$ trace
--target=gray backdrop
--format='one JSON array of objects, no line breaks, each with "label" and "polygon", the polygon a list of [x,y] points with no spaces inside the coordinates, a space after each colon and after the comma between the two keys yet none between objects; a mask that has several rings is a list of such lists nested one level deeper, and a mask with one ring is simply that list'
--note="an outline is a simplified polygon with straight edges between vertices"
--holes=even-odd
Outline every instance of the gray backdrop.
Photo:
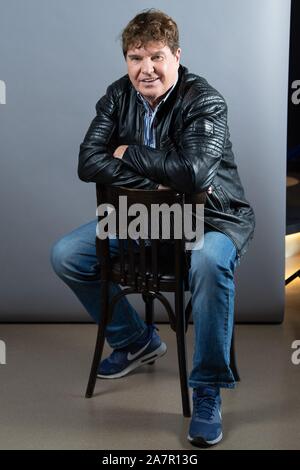
[{"label": "gray backdrop", "polygon": [[[203,76],[225,96],[229,107],[229,122],[233,147],[246,194],[256,213],[257,225],[255,238],[248,253],[237,270],[236,317],[241,321],[277,322],[282,320],[284,309],[284,260],[287,92],[290,1],[286,0],[252,0],[248,2],[237,0],[187,0],[183,2],[172,1],[110,0],[0,0],[0,79],[6,84],[6,101],[0,97],[1,193],[1,272],[0,321],[89,321],[89,317],[71,291],[56,277],[49,263],[50,246],[64,234],[95,217],[95,187],[77,179],[77,162],[79,145],[95,112],[94,105],[109,84],[127,71],[117,35],[135,14],[144,8],[157,7],[167,12],[178,22],[181,35],[182,61],[191,71]],[[158,314],[164,310],[157,305]]]}]

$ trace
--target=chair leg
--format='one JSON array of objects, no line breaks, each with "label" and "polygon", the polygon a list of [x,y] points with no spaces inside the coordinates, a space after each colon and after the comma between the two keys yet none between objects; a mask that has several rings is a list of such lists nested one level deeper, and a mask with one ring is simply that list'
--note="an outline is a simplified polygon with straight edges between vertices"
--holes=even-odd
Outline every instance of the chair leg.
[{"label": "chair leg", "polygon": [[144,302],[145,300],[145,314],[146,324],[149,325],[153,323],[153,308],[154,300],[152,296],[150,295],[144,294],[142,295]]},{"label": "chair leg", "polygon": [[[153,310],[154,299],[151,295],[143,294],[142,293],[142,297],[145,303],[145,320],[147,325],[151,325],[153,322]],[[152,365],[156,362],[155,361],[151,361],[153,362],[148,363],[148,365]]]},{"label": "chair leg", "polygon": [[185,330],[187,333],[189,321],[192,313],[192,299],[190,298],[188,303],[185,309]]},{"label": "chair leg", "polygon": [[175,306],[176,324],[176,328],[177,348],[179,368],[181,391],[182,401],[183,415],[186,417],[191,417],[190,401],[188,383],[187,361],[186,358],[186,338],[185,333],[186,329],[185,320],[184,299],[183,294],[184,296],[183,286],[179,286],[175,294]]},{"label": "chair leg", "polygon": [[233,327],[232,339],[231,343],[230,356],[230,366],[233,373],[234,378],[236,382],[240,382],[240,378],[237,367],[236,362],[235,352],[234,337],[234,329]]},{"label": "chair leg", "polygon": [[108,301],[108,284],[106,281],[102,281],[102,286],[100,294],[102,299],[102,306],[100,320],[98,327],[96,344],[88,383],[85,396],[87,398],[91,398],[93,395],[97,377],[97,370],[102,356],[105,339],[105,334],[106,326],[108,322],[109,318]]}]

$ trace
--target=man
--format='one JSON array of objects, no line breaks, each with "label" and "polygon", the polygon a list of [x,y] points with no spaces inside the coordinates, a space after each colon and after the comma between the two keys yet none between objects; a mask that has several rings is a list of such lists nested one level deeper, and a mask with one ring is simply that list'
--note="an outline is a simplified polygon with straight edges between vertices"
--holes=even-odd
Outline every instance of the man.
[{"label": "man", "polygon": [[[206,191],[204,247],[191,252],[189,276],[195,333],[195,348],[189,384],[193,389],[193,413],[188,436],[189,441],[196,446],[213,445],[222,439],[220,388],[234,388],[235,382],[230,366],[230,349],[234,318],[234,270],[247,249],[253,234],[255,222],[253,210],[245,198],[232,151],[227,124],[227,107],[223,97],[203,78],[189,72],[180,62],[178,28],[173,19],[160,11],[152,9],[139,14],[129,22],[122,34],[122,45],[128,73],[108,87],[106,93],[96,104],[97,114],[89,128],[80,149],[78,175],[82,181],[110,185],[159,190],[169,187],[177,191],[191,194]],[[114,351],[99,365],[98,378],[119,378],[146,363],[165,354],[166,346],[161,340],[154,325],[148,327],[124,297],[116,306],[113,318],[107,329],[106,339]],[[56,243],[52,251],[52,263],[56,272],[73,291],[95,321],[99,321],[100,304],[99,273],[95,247],[95,235],[97,218],[70,233]],[[110,244],[111,257],[118,254],[118,241],[111,239]],[[111,295],[119,291],[119,286],[111,285]]]}]

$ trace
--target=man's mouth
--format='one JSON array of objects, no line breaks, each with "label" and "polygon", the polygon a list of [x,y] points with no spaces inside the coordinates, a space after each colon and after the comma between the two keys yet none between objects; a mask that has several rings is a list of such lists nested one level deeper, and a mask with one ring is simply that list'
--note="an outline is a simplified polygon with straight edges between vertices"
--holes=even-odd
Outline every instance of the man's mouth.
[{"label": "man's mouth", "polygon": [[160,79],[158,78],[154,78],[152,79],[145,79],[141,80],[141,82],[146,83],[153,83],[158,80]]}]

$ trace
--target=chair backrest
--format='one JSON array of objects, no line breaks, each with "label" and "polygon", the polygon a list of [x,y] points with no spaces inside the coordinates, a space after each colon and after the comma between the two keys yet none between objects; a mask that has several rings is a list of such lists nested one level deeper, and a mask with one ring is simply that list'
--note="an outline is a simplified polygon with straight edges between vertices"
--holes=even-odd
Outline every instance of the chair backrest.
[{"label": "chair backrest", "polygon": [[[111,230],[111,236],[115,235],[119,241],[119,271],[120,275],[118,280],[120,284],[133,287],[140,291],[148,287],[151,280],[151,289],[156,291],[163,290],[173,290],[176,284],[184,282],[186,263],[184,227],[184,211],[185,195],[172,190],[142,190],[108,186],[96,185],[97,199],[98,230],[96,240],[96,247],[102,261],[102,277],[111,280],[109,273],[110,263],[108,231]],[[166,289],[166,282],[162,286],[161,277],[161,267],[169,264],[174,277]]]}]

